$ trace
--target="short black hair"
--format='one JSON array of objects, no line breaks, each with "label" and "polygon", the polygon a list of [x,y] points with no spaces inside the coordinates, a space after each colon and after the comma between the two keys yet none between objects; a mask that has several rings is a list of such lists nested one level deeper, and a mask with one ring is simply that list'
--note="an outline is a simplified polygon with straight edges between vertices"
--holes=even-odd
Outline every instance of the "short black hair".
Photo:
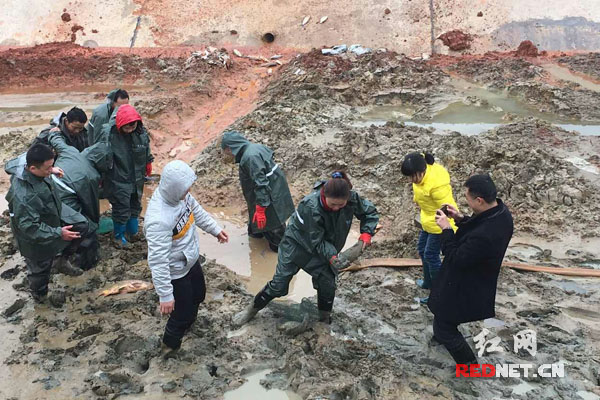
[{"label": "short black hair", "polygon": [[81,123],[85,123],[87,121],[87,117],[84,111],[81,109],[77,107],[73,107],[72,109],[67,112],[66,117],[67,115],[67,120],[71,123],[75,121],[77,121]]},{"label": "short black hair", "polygon": [[39,168],[47,161],[54,158],[54,153],[52,149],[48,146],[41,143],[37,143],[32,145],[29,149],[26,154],[26,161],[28,167],[33,166]]},{"label": "short black hair", "polygon": [[113,101],[117,101],[119,99],[129,99],[129,95],[127,91],[123,89],[118,89],[114,95]]},{"label": "short black hair", "polygon": [[497,196],[497,190],[495,185],[491,177],[487,174],[480,174],[478,175],[474,175],[467,179],[464,186],[468,188],[469,194],[473,197],[479,197],[483,199],[488,204],[492,203],[496,200]]},{"label": "short black hair", "polygon": [[414,152],[408,154],[404,159],[401,168],[401,173],[405,176],[411,176],[419,172],[425,172],[428,164],[430,165],[434,164],[435,160],[434,156],[432,154],[425,152],[424,153],[418,152]]}]

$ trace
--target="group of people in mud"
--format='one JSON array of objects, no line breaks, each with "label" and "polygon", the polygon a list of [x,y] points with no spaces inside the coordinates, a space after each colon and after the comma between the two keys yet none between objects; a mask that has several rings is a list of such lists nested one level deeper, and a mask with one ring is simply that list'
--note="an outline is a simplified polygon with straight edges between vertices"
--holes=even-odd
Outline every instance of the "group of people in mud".
[{"label": "group of people in mud", "polygon": [[[76,107],[54,119],[37,137],[26,153],[7,163],[5,169],[11,176],[11,187],[7,195],[12,230],[19,249],[26,262],[30,289],[35,302],[47,302],[51,270],[78,275],[95,266],[99,258],[97,231],[100,223],[99,199],[107,198],[112,208],[112,244],[125,250],[142,237],[138,222],[145,178],[151,175],[153,158],[150,148],[150,140],[139,113],[130,104],[126,90],[117,89],[109,93],[106,103],[96,108],[89,121],[84,111]],[[346,171],[333,171],[326,179],[318,181],[295,208],[282,166],[275,163],[273,151],[264,145],[250,142],[240,132],[226,131],[219,140],[223,156],[234,159],[239,166],[239,180],[248,208],[248,236],[264,237],[278,256],[273,277],[245,308],[231,319],[235,327],[247,323],[273,299],[287,295],[291,279],[301,269],[310,274],[317,293],[318,321],[330,324],[338,273],[349,265],[371,241],[377,230],[379,216],[375,205],[355,191]],[[421,230],[418,241],[418,250],[423,266],[423,279],[416,282],[421,288],[431,290],[430,296],[421,299],[434,314],[434,338],[444,344],[457,363],[476,363],[474,353],[456,327],[461,323],[488,318],[494,315],[495,293],[500,266],[513,230],[512,214],[497,196],[495,185],[489,175],[474,175],[465,182],[465,200],[474,213],[469,217],[460,212],[453,195],[448,171],[428,153],[413,152],[406,156],[399,172],[412,182],[414,200],[420,209]],[[194,171],[182,160],[168,162],[162,170],[159,184],[149,201],[144,219],[144,235],[148,245],[148,262],[162,314],[169,314],[163,337],[164,348],[175,350],[180,347],[185,332],[194,322],[206,291],[196,227],[210,233],[221,243],[228,243],[228,235],[190,193],[196,178]],[[359,252],[343,249],[355,217],[360,221]]]}]

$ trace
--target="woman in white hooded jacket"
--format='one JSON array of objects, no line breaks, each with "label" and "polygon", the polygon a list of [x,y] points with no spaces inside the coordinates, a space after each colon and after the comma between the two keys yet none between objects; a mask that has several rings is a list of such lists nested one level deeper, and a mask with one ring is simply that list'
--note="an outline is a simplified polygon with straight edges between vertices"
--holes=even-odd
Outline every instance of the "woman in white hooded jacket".
[{"label": "woman in white hooded jacket", "polygon": [[161,314],[171,314],[165,328],[163,343],[171,349],[179,349],[184,333],[195,321],[199,305],[204,299],[206,290],[204,277],[200,263],[199,247],[196,226],[216,237],[220,243],[226,243],[229,237],[218,225],[211,215],[203,209],[189,191],[196,178],[195,172],[184,162],[177,160],[168,163],[163,169],[159,185],[148,204],[144,224],[144,230],[148,245],[148,262],[156,292],[159,296]]}]

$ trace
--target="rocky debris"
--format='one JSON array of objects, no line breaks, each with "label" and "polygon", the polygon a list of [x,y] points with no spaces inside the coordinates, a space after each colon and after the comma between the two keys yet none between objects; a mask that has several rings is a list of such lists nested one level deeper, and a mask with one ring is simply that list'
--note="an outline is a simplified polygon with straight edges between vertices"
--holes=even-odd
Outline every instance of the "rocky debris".
[{"label": "rocky debris", "polygon": [[0,83],[0,87],[42,85],[41,86],[71,84],[75,81],[84,81],[104,82],[119,79],[124,85],[143,82],[151,83],[166,76],[170,79],[179,81],[194,78],[201,74],[209,73],[215,65],[227,67],[231,65],[226,52],[219,50],[212,52],[204,59],[205,53],[190,57],[183,49],[165,54],[148,50],[124,54],[111,50],[85,47],[69,42],[43,44],[31,47],[10,49],[0,52],[0,74],[5,77]]},{"label": "rocky debris", "polygon": [[178,97],[157,97],[150,100],[136,100],[134,103],[135,108],[141,115],[148,116],[154,116],[166,110],[170,112],[176,113],[182,111],[182,104]]},{"label": "rocky debris", "polygon": [[232,65],[232,61],[226,49],[217,49],[213,47],[207,47],[205,50],[193,52],[189,58],[185,61],[184,68],[186,70],[194,68],[200,63],[207,63],[205,64],[220,66],[226,69],[230,69]]},{"label": "rocky debris", "polygon": [[557,61],[561,64],[565,65],[570,69],[590,76],[595,79],[600,80],[600,53],[589,53],[585,54],[580,54],[569,56],[561,56]]},{"label": "rocky debris", "polygon": [[61,18],[63,22],[67,22],[71,21],[71,17],[69,13],[65,12],[61,15]]},{"label": "rocky debris", "polygon": [[450,50],[457,51],[465,50],[470,48],[471,44],[474,39],[472,35],[463,32],[459,30],[453,30],[443,34],[438,37]]},{"label": "rocky debris", "polygon": [[520,43],[517,49],[515,54],[516,56],[527,57],[537,57],[539,54],[537,47],[529,40],[525,40]]}]

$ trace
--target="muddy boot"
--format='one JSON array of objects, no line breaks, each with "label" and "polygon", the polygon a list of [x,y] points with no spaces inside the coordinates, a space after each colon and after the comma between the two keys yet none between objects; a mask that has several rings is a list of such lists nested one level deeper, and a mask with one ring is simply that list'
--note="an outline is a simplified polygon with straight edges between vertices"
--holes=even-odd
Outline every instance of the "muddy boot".
[{"label": "muddy boot", "polygon": [[233,316],[232,321],[233,327],[240,327],[250,321],[257,314],[260,309],[255,307],[252,301],[245,309]]},{"label": "muddy boot", "polygon": [[47,304],[48,302],[48,296],[46,291],[46,293],[32,292],[32,298],[33,298],[35,303],[38,304]]},{"label": "muddy boot", "polygon": [[160,358],[167,359],[175,357],[180,349],[180,347],[174,349],[170,347],[163,342],[161,344],[160,354]]},{"label": "muddy boot", "polygon": [[331,324],[332,319],[331,318],[331,311],[319,310],[319,322],[322,322],[326,324]]},{"label": "muddy boot", "polygon": [[144,240],[143,234],[138,230],[139,226],[138,217],[134,218],[131,218],[127,221],[126,226],[126,231],[125,235],[127,241],[132,243]]},{"label": "muddy boot", "polygon": [[254,233],[253,234],[252,229],[250,224],[248,224],[248,236],[254,238],[259,239],[264,237],[264,234],[262,233]]},{"label": "muddy boot", "polygon": [[114,235],[112,240],[115,247],[119,249],[127,249],[131,248],[131,244],[126,240],[125,233],[126,229],[126,225],[122,224],[115,223],[114,224]]},{"label": "muddy boot", "polygon": [[78,276],[83,274],[83,270],[77,267],[74,267],[68,260],[66,256],[61,256],[55,261],[54,266],[55,270],[60,273],[71,276]]},{"label": "muddy boot", "polygon": [[478,363],[477,359],[475,355],[470,347],[466,341],[460,346],[454,350],[447,349],[454,360],[457,364],[476,364]]}]

